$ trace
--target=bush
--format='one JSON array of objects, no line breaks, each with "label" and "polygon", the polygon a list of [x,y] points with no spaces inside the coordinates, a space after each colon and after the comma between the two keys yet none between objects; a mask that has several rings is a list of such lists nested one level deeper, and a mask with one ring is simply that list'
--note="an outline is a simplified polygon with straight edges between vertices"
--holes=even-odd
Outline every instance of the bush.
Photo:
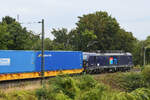
[{"label": "bush", "polygon": [[136,72],[120,73],[110,74],[106,75],[102,81],[103,82],[109,85],[113,88],[114,87],[121,90],[125,91],[130,92],[139,88],[150,88],[150,66],[148,65],[146,66],[144,66],[142,72]]},{"label": "bush", "polygon": [[102,94],[100,93],[102,92],[97,89],[92,89],[88,91],[86,91],[81,95],[81,99],[79,100],[100,100],[101,98],[100,94]]},{"label": "bush", "polygon": [[50,91],[49,93],[50,90],[49,89],[41,88],[42,89],[37,89],[36,91],[36,95],[38,99],[39,100],[47,100],[48,97],[49,99],[50,95]]},{"label": "bush", "polygon": [[143,88],[139,88],[139,89],[134,90],[136,91],[131,92],[131,93],[135,98],[137,100],[150,100],[150,89]]},{"label": "bush", "polygon": [[80,94],[80,91],[78,87],[77,88],[76,79],[75,81],[72,77],[66,76],[56,76],[58,77],[49,80],[49,83],[47,87],[46,88],[42,88],[36,91],[36,95],[37,95],[39,100],[44,100],[42,99],[47,100],[69,100],[76,99],[74,98]]},{"label": "bush", "polygon": [[55,91],[57,93],[62,93],[66,95],[72,99],[74,99],[76,95],[77,96],[78,96],[80,91],[78,87],[77,86],[77,81],[71,77],[67,76],[63,77],[59,76],[54,79],[49,81],[51,87],[53,87],[53,91]]},{"label": "bush", "polygon": [[144,66],[144,69],[142,70],[142,74],[146,85],[148,86],[146,87],[150,87],[150,65]]},{"label": "bush", "polygon": [[145,83],[143,79],[143,75],[142,77],[141,73],[125,73],[127,74],[122,74],[124,75],[120,76],[119,82],[120,86],[121,87],[126,91],[130,92],[138,88],[146,87]]},{"label": "bush", "polygon": [[50,80],[49,79],[49,83],[48,88],[43,88],[36,91],[36,95],[37,95],[39,100],[42,100],[44,98],[46,100],[77,100],[84,100],[88,98],[90,99],[93,98],[93,100],[97,100],[99,98],[100,100],[101,96],[100,95],[105,91],[107,90],[107,87],[102,84],[100,84],[96,81],[95,81],[93,77],[89,75],[84,75],[82,76],[71,77],[69,76],[57,76],[57,77]]},{"label": "bush", "polygon": [[150,90],[145,88],[139,88],[135,90],[130,93],[126,92],[121,92],[112,96],[113,97],[108,100],[150,100]]},{"label": "bush", "polygon": [[120,93],[113,95],[111,99],[109,100],[135,100],[135,97],[129,93],[125,92],[120,92]]},{"label": "bush", "polygon": [[83,91],[89,90],[91,88],[95,88],[96,87],[98,83],[97,82],[92,76],[88,75],[84,75],[80,77],[78,77],[78,84],[77,84],[79,88]]}]

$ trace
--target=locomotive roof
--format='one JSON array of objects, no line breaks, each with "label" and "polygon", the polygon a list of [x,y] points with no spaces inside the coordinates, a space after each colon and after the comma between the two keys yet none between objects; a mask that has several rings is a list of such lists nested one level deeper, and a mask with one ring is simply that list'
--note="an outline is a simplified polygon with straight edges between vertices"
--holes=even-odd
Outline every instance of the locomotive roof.
[{"label": "locomotive roof", "polygon": [[83,52],[83,55],[96,55],[94,56],[103,55],[109,56],[114,55],[130,55],[131,57],[132,54],[128,52],[124,53],[95,53]]}]

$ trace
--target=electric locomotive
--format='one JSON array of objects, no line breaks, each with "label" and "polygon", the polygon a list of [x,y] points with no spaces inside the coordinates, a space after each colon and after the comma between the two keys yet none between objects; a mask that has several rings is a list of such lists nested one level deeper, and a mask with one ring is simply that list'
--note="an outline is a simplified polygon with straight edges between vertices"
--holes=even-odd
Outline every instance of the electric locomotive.
[{"label": "electric locomotive", "polygon": [[133,66],[132,58],[132,54],[128,52],[118,51],[109,51],[101,52],[102,51],[95,53],[83,52],[83,61],[84,71],[88,73],[92,73],[107,72],[125,71],[126,71],[130,70]]}]

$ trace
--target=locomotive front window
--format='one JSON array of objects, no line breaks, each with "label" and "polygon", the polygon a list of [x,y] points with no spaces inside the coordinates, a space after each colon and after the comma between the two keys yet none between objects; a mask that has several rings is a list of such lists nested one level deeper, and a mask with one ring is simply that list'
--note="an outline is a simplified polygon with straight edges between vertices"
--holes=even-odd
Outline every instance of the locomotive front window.
[{"label": "locomotive front window", "polygon": [[83,55],[83,60],[86,60],[87,62],[88,56],[87,55]]}]

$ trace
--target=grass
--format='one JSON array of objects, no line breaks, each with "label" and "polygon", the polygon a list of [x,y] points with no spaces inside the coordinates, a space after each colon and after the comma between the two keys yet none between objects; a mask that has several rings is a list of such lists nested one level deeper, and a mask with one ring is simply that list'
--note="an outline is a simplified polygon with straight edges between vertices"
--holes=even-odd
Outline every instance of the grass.
[{"label": "grass", "polygon": [[16,91],[7,93],[0,91],[0,100],[38,100],[36,96],[35,95],[35,91],[27,91],[21,90],[23,91],[18,90],[20,91]]}]

